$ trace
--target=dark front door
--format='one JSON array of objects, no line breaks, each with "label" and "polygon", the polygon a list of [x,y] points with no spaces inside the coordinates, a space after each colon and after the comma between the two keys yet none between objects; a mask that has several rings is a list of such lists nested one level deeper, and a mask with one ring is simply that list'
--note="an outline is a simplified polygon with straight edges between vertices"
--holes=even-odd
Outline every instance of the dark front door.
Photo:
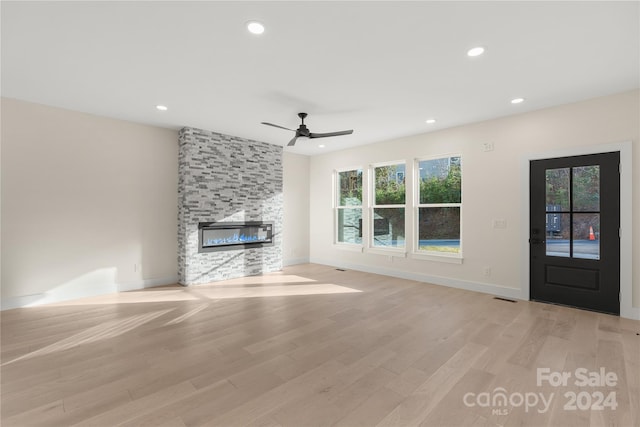
[{"label": "dark front door", "polygon": [[530,161],[530,299],[619,314],[620,266],[620,193],[619,152]]}]

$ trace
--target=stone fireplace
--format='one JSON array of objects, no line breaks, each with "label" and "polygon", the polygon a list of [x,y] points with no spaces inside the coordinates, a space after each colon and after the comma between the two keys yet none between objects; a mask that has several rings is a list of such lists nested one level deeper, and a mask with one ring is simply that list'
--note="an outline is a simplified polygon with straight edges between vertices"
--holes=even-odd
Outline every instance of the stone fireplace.
[{"label": "stone fireplace", "polygon": [[184,285],[199,284],[281,270],[282,266],[282,147],[199,129],[182,128],[179,135],[178,232],[178,270],[179,282]]}]

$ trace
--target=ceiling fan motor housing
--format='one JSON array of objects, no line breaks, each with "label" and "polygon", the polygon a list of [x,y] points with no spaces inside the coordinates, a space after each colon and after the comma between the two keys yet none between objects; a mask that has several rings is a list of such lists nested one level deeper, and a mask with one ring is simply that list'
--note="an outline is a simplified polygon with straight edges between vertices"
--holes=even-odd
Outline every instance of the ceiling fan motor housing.
[{"label": "ceiling fan motor housing", "polygon": [[310,133],[310,132],[306,126],[307,125],[301,124],[298,129],[297,132],[298,136],[304,136],[309,137]]}]

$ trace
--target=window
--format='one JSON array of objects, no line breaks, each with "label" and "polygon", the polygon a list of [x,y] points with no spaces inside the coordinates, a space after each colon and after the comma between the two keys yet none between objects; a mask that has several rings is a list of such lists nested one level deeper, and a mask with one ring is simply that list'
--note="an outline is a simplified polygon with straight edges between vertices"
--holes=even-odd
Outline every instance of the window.
[{"label": "window", "polygon": [[595,165],[546,170],[546,255],[550,256],[595,259],[600,259],[600,165]]},{"label": "window", "polygon": [[371,246],[375,248],[390,248],[401,249],[405,247],[405,164],[401,163],[378,165],[373,167],[373,201],[371,209]]},{"label": "window", "polygon": [[356,169],[337,172],[336,226],[336,242],[350,244],[362,244],[362,169]]},{"label": "window", "polygon": [[461,191],[462,181],[461,156],[453,156],[417,161],[416,181],[416,188],[418,193],[416,209],[417,229],[416,247],[417,251],[441,255],[451,255],[455,256],[461,254],[461,210],[462,204]]}]

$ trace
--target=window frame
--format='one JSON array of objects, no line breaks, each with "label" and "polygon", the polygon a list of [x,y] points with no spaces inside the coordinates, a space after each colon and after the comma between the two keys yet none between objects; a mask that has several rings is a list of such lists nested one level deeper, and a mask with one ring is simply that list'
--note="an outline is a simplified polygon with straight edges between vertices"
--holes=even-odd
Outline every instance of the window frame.
[{"label": "window frame", "polygon": [[[413,233],[412,258],[461,264],[463,260],[463,224],[464,182],[463,157],[461,153],[446,153],[442,154],[416,158],[413,163],[413,210]],[[420,172],[420,162],[427,161],[451,158],[460,157],[461,176],[460,203],[420,203],[420,185],[421,181]],[[419,250],[420,223],[419,212],[421,208],[445,208],[447,207],[455,207],[459,208],[460,216],[459,224],[460,234],[460,244],[458,253],[450,253],[437,251]]]},{"label": "window frame", "polygon": [[[379,162],[370,164],[368,170],[368,189],[368,208],[366,250],[370,253],[402,257],[406,257],[408,249],[407,228],[408,223],[407,218],[408,213],[407,204],[408,195],[407,190],[407,177],[408,167],[407,160],[399,160]],[[391,208],[404,208],[404,247],[392,247],[376,246],[373,241],[374,235],[374,211],[377,207],[378,209]],[[379,167],[389,166],[404,165],[405,200],[404,204],[377,205],[375,196],[376,188],[375,170]]]},{"label": "window frame", "polygon": [[[365,197],[365,177],[366,171],[363,166],[354,166],[350,167],[340,168],[334,170],[333,191],[334,220],[333,233],[333,245],[341,249],[362,252],[366,235],[365,230],[365,211],[364,207]],[[362,222],[361,231],[361,243],[342,242],[338,240],[339,232],[338,228],[339,222],[339,211],[346,209],[360,209]],[[340,173],[351,171],[361,171],[361,196],[360,205],[340,205]]]}]

